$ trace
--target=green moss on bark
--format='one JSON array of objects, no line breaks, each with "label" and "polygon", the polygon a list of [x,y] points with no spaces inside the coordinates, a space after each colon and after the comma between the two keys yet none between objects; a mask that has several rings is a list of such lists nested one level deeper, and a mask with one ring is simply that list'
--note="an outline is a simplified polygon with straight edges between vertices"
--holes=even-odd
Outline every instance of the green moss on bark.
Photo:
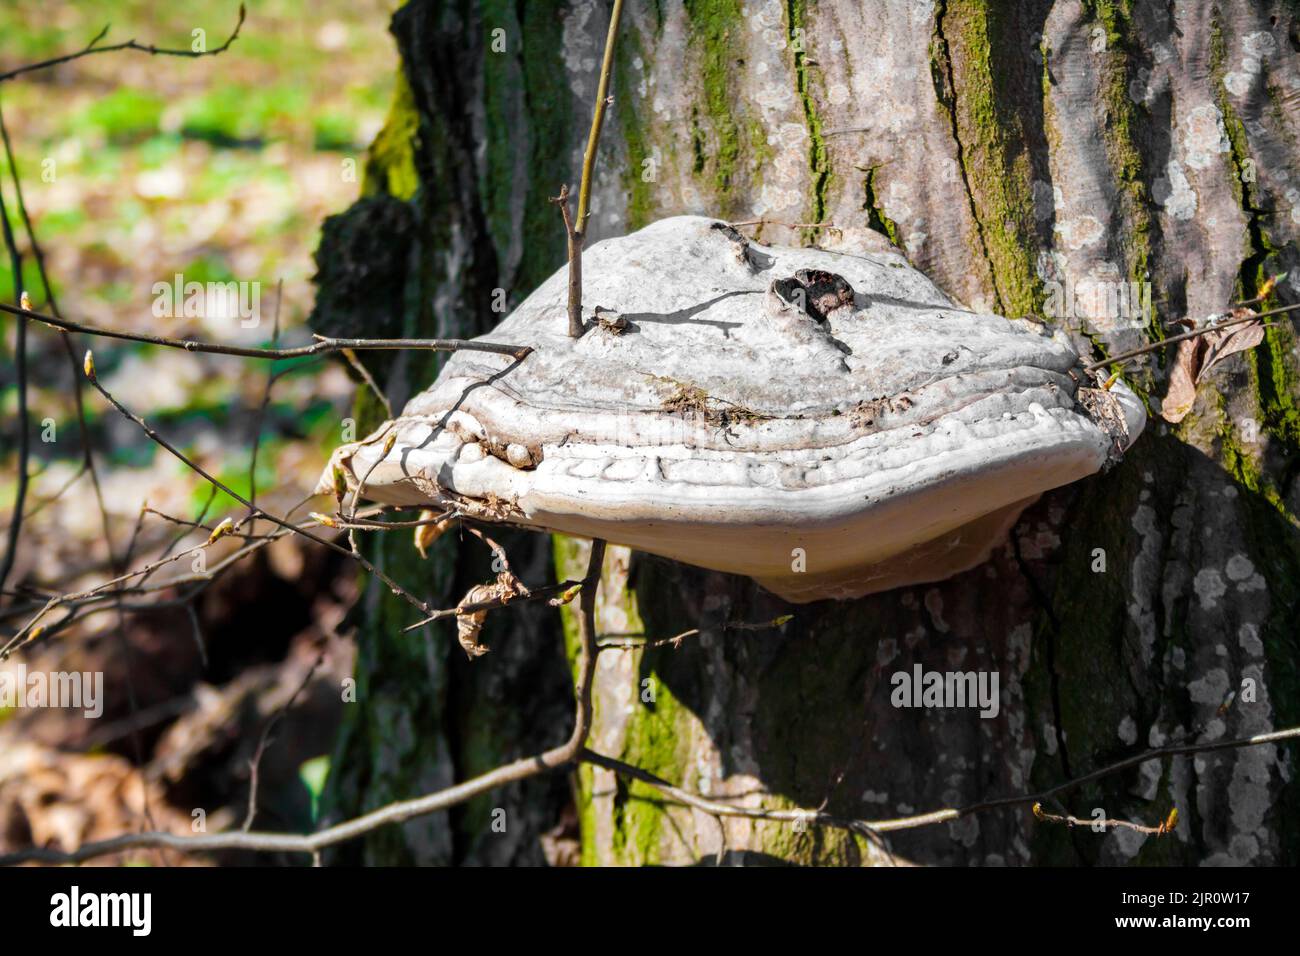
[{"label": "green moss on bark", "polygon": [[363,197],[382,192],[402,200],[412,200],[419,187],[419,179],[415,164],[415,142],[419,129],[419,118],[405,73],[399,70],[395,86],[394,97],[384,125],[369,149],[362,186]]},{"label": "green moss on bark", "polygon": [[[815,67],[808,57],[805,47],[807,4],[806,0],[787,0],[787,24],[796,80],[797,91],[802,105],[809,139],[809,165],[813,185],[811,221],[819,224],[826,219],[827,195],[831,180],[831,170],[828,153],[815,101],[811,92],[812,78]],[[815,237],[816,230],[811,230],[806,234],[811,241]]]},{"label": "green moss on bark", "polygon": [[[480,43],[483,49],[483,101],[485,142],[483,171],[480,186],[485,217],[497,248],[510,248],[514,229],[512,210],[519,190],[515,177],[520,132],[517,127],[522,121],[519,53],[523,44],[522,30],[515,16],[516,5],[508,0],[482,0]],[[504,40],[505,50],[492,50],[495,39]],[[497,30],[505,32],[494,37]]]},{"label": "green moss on bark", "polygon": [[690,25],[690,41],[698,59],[698,80],[701,91],[702,167],[699,171],[707,181],[718,206],[719,215],[730,215],[736,210],[744,176],[745,109],[734,100],[733,79],[738,69],[736,53],[745,25],[739,0],[687,0],[685,6]]},{"label": "green moss on bark", "polygon": [[627,230],[632,231],[647,225],[655,216],[654,187],[660,173],[660,158],[656,156],[650,129],[641,116],[643,105],[636,92],[640,80],[633,66],[643,55],[639,35],[630,23],[624,23],[621,28],[614,68],[614,109],[625,144],[627,163],[623,178],[627,202]]},{"label": "green moss on bark", "polygon": [[[1130,95],[1130,84],[1136,72],[1131,36],[1133,32],[1129,0],[1095,0],[1085,4],[1085,10],[1106,30],[1106,49],[1102,55],[1100,98],[1103,115],[1102,131],[1114,180],[1119,190],[1121,224],[1115,232],[1131,278],[1138,282],[1149,282],[1155,230],[1159,228],[1152,213],[1153,202],[1146,176],[1145,163],[1140,144],[1140,131],[1149,119]],[[1153,340],[1165,338],[1165,332],[1154,312],[1148,318],[1148,333]],[[1144,391],[1151,386],[1150,375],[1139,375],[1137,384]]]},{"label": "green moss on bark", "polygon": [[1035,268],[1036,236],[1032,204],[1032,168],[1019,111],[1006,87],[1005,59],[1022,56],[1023,39],[1010,23],[1011,11],[1003,5],[975,0],[948,0],[938,5],[931,51],[931,69],[941,106],[947,110],[953,125],[960,167],[972,208],[979,254],[988,261],[994,286],[995,309],[1016,316],[1036,313],[1043,296]]},{"label": "green moss on bark", "polygon": [[[678,781],[685,766],[691,717],[656,673],[655,664],[667,649],[633,650],[613,652],[632,655],[639,675],[631,713],[626,715],[622,749],[614,757],[669,780]],[[671,828],[661,793],[638,781],[619,779],[613,802],[613,836],[610,859],[602,860],[596,855],[595,836],[597,830],[592,801],[592,768],[583,766],[579,774],[579,816],[585,865],[611,862],[630,866],[660,863],[663,842]],[[557,573],[561,578],[578,579],[585,573],[587,548],[570,537],[554,535],[554,551]],[[634,593],[630,590],[610,591],[603,585],[600,600],[618,602],[630,633],[646,633]],[[577,601],[564,607],[565,642],[572,668],[576,668],[578,653]],[[601,696],[596,695],[594,720],[601,723]],[[683,786],[692,787],[693,781],[683,781]]]},{"label": "green moss on bark", "polygon": [[897,224],[884,213],[882,205],[877,195],[877,174],[880,167],[874,165],[867,172],[864,182],[864,208],[868,214],[868,227],[886,236],[895,247],[902,248],[902,242]]}]

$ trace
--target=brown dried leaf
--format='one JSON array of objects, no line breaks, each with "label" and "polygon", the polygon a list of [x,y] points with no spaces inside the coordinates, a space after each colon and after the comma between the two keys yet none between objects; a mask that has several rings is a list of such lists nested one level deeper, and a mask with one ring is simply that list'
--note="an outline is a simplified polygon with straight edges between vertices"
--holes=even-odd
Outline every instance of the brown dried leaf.
[{"label": "brown dried leaf", "polygon": [[[457,621],[458,641],[471,660],[488,652],[489,648],[479,642],[479,637],[487,616],[487,609],[459,615]],[[470,606],[495,600],[500,596],[498,584],[486,585],[480,584],[471,588],[459,603],[458,607]]]},{"label": "brown dried leaf", "polygon": [[[439,521],[435,524],[420,525],[414,529],[414,546],[422,558],[427,558],[427,549],[446,531],[450,524],[450,516],[444,516],[443,520]],[[419,512],[419,521],[430,521],[439,517],[439,513],[428,509]]]},{"label": "brown dried leaf", "polygon": [[1179,343],[1174,362],[1170,372],[1168,389],[1161,405],[1161,414],[1169,423],[1177,423],[1183,420],[1190,411],[1195,400],[1196,384],[1200,369],[1200,355],[1203,347],[1201,338],[1186,339]]},{"label": "brown dried leaf", "polygon": [[[1168,390],[1162,403],[1161,414],[1170,423],[1180,422],[1190,411],[1195,400],[1196,386],[1217,364],[1232,355],[1258,346],[1264,339],[1264,328],[1260,322],[1249,322],[1219,330],[1208,332],[1204,335],[1180,342],[1170,374]],[[1249,309],[1236,309],[1231,314],[1231,318],[1241,318],[1252,313]]]},{"label": "brown dried leaf", "polygon": [[[1231,355],[1254,348],[1262,342],[1264,337],[1264,328],[1260,322],[1250,322],[1208,334],[1205,338],[1208,344],[1200,373],[1197,377],[1198,382],[1218,363]],[[1250,313],[1243,309],[1233,313],[1234,319]]]}]

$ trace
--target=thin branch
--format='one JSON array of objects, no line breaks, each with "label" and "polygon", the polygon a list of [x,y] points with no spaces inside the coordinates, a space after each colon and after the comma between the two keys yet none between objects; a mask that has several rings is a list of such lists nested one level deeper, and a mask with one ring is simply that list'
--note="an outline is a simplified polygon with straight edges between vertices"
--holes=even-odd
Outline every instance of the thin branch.
[{"label": "thin branch", "polygon": [[949,822],[976,813],[1051,800],[1059,794],[1154,759],[1255,746],[1300,739],[1300,727],[1212,743],[1175,745],[1143,752],[1038,793],[1013,796],[906,817],[875,821],[841,818],[824,812],[797,809],[771,810],[735,806],[683,790],[649,772],[585,748],[592,714],[592,688],[596,656],[594,607],[605,543],[596,539],[583,583],[579,628],[580,654],[575,693],[577,699],[574,731],[566,743],[537,756],[515,761],[467,782],[416,799],[398,802],[311,835],[240,832],[195,837],[156,832],[124,835],[67,851],[33,847],[0,856],[0,866],[31,862],[74,863],[133,848],[162,847],[191,852],[235,849],[263,852],[296,852],[314,854],[325,848],[368,833],[378,827],[446,809],[487,791],[580,760],[638,780],[679,801],[720,818],[728,816],[841,828],[875,840],[882,834]]},{"label": "thin branch", "polygon": [[[213,504],[218,493],[218,489],[210,485],[208,497],[193,523],[195,528],[203,528],[210,533],[215,529],[208,528],[202,524]],[[158,555],[159,559],[165,557],[181,544],[190,532],[186,531],[181,531],[165,545]],[[148,507],[147,502],[142,506],[141,519],[147,513],[156,514],[169,520],[176,520],[162,514]],[[181,521],[176,521],[184,527],[185,523]],[[142,581],[148,579],[149,575],[145,575]]]},{"label": "thin branch", "polygon": [[396,417],[390,401],[370,372],[351,349],[341,349],[339,352],[352,369],[359,375],[367,386],[384,407],[387,418],[391,420]]},{"label": "thin branch", "polygon": [[[652,640],[642,634],[613,634],[599,644],[601,650],[619,650],[652,649],[670,645],[675,649],[680,648],[685,638],[697,636],[702,632],[699,628],[693,628],[668,638]],[[723,622],[719,627],[724,632],[729,630],[740,631],[758,631],[779,628],[792,619],[793,615],[783,615],[768,621],[752,623],[748,622]]]},{"label": "thin branch", "polygon": [[592,121],[584,157],[580,186],[576,222],[576,233],[585,237],[589,212],[591,188],[598,146],[606,108],[610,101],[608,90],[612,71],[618,30],[624,0],[615,0],[611,15],[598,85]]},{"label": "thin branch", "polygon": [[[185,606],[239,561],[291,532],[280,530],[261,537],[233,552],[206,571],[189,573],[148,585],[141,583],[131,585],[113,581],[104,583],[77,595],[58,595],[51,599],[52,603],[25,627],[0,650],[0,662],[15,649],[26,646],[40,637],[52,637],[75,621],[113,608],[91,606],[108,601],[116,601],[127,595],[145,595],[175,590],[191,584],[196,586],[176,600],[137,604],[122,604],[123,609],[137,613],[166,608]],[[16,644],[44,615],[61,606],[72,607],[71,613],[52,625],[42,626],[39,633],[33,633],[21,644]],[[200,545],[194,549],[157,561],[146,567],[128,573],[125,577],[140,575],[142,582],[155,570],[204,547]]]},{"label": "thin branch", "polygon": [[250,779],[250,786],[246,813],[241,830],[245,832],[250,831],[257,812],[257,798],[260,762],[271,739],[271,734],[287,712],[292,709],[298,698],[310,683],[325,658],[328,647],[322,645],[317,657],[289,698],[280,706],[263,727],[254,755],[249,761]]},{"label": "thin branch", "polygon": [[[30,437],[28,415],[26,322],[17,322],[15,328],[14,360],[16,373],[18,444],[18,467],[17,482],[4,559],[0,567],[0,589],[2,591],[14,564],[23,522],[23,512],[29,480]],[[23,287],[22,259],[14,237],[3,195],[0,187],[0,226],[9,255],[14,292],[19,294]]]},{"label": "thin branch", "polygon": [[373,520],[351,516],[347,518],[337,517],[332,518],[334,525],[341,529],[348,530],[391,530],[410,529],[443,524],[457,517],[458,512],[444,512],[433,518],[413,520],[383,521]]},{"label": "thin branch", "polygon": [[1052,814],[1045,811],[1039,803],[1034,803],[1032,809],[1035,818],[1042,822],[1063,823],[1070,827],[1086,826],[1099,833],[1112,828],[1122,828],[1149,835],[1161,836],[1172,832],[1177,820],[1176,810],[1171,813],[1170,817],[1156,826],[1150,826],[1121,819],[1095,819],[1085,820],[1069,814]]},{"label": "thin branch", "polygon": [[567,301],[568,333],[571,338],[580,338],[585,330],[582,318],[582,254],[584,237],[575,230],[569,209],[570,194],[567,184],[563,184],[557,197],[551,200],[560,207],[566,235],[568,265],[567,288]]},{"label": "thin branch", "polygon": [[266,348],[234,346],[171,338],[127,331],[98,328],[0,302],[0,311],[34,320],[64,331],[180,349],[190,352],[278,360],[334,353],[345,349],[372,350],[478,351],[507,355],[520,360],[532,351],[532,347],[453,339],[340,339],[316,335],[314,344],[289,348]]},{"label": "thin branch", "polygon": [[[109,580],[91,588],[50,598],[42,608],[14,636],[0,651],[0,661],[6,660],[13,650],[20,648],[47,631],[37,626],[51,612],[63,606],[75,605],[90,598],[101,597],[111,599],[128,592],[117,586],[125,584],[133,578],[149,574],[161,567],[180,560],[205,548],[207,544],[200,544],[138,569],[119,574]],[[22,641],[23,636],[31,634],[27,641]]]},{"label": "thin branch", "polygon": [[[590,694],[595,655],[589,636],[594,632],[594,589],[584,587],[584,606],[580,626],[583,654],[580,667],[578,721],[569,743],[542,755],[513,762],[463,784],[413,800],[399,802],[312,835],[265,833],[227,833],[195,837],[161,833],[128,834],[66,851],[43,848],[29,848],[0,856],[0,867],[30,862],[75,863],[127,849],[158,846],[189,852],[235,849],[263,852],[292,852],[311,853],[362,835],[384,825],[443,810],[492,789],[577,760],[599,766],[643,782],[674,799],[717,817],[738,817],[845,829],[872,839],[882,834],[950,822],[964,816],[1017,805],[1040,803],[1060,793],[1152,759],[1261,745],[1300,738],[1300,727],[1215,743],[1179,745],[1148,751],[1110,765],[1037,794],[1020,795],[954,809],[945,809],[908,817],[873,821],[841,818],[824,812],[796,809],[771,810],[735,806],[686,791],[642,769],[573,744],[590,718]],[[554,762],[554,756],[572,753],[565,761]],[[585,695],[588,712],[584,718],[582,700]]]},{"label": "thin branch", "polygon": [[[112,538],[110,519],[92,450],[90,429],[86,417],[79,363],[75,348],[67,335],[60,336],[71,374],[74,402],[84,469],[89,472],[100,519],[101,529],[110,566],[116,571],[121,569],[116,560]],[[15,195],[15,200],[41,281],[46,303],[50,311],[57,317],[61,315],[50,279],[42,246],[38,238],[26,204],[14,151],[2,110],[0,110],[0,130]]]},{"label": "thin branch", "polygon": [[412,595],[376,567],[363,556],[334,542],[311,533],[254,505],[218,479],[213,476],[164,439],[141,418],[123,406],[99,381],[94,371],[93,358],[88,351],[86,362],[87,375],[94,387],[124,416],[141,428],[147,436],[206,480],[249,510],[250,516],[261,517],[291,532],[296,533],[341,554],[354,558],[363,568],[376,576],[395,593],[426,614],[432,610],[428,604]]},{"label": "thin branch", "polygon": [[1300,309],[1300,303],[1265,311],[1241,316],[1170,337],[1084,366],[1084,372],[1090,372],[1159,350],[1169,345],[1239,325],[1250,323],[1266,317],[1293,312]]},{"label": "thin branch", "polygon": [[473,614],[480,611],[496,609],[518,603],[523,603],[543,599],[557,593],[563,595],[581,582],[566,581],[558,584],[531,589],[526,593],[521,592],[486,601],[435,611],[427,617],[403,628],[404,633],[416,630],[434,621]]},{"label": "thin branch", "polygon": [[584,155],[576,219],[571,220],[568,207],[569,193],[567,185],[562,186],[560,194],[554,201],[560,206],[566,231],[569,270],[568,281],[568,335],[573,338],[580,338],[585,330],[582,315],[582,279],[581,262],[590,210],[590,199],[598,146],[606,109],[612,99],[608,92],[612,70],[623,0],[615,0],[611,14],[587,145]]},{"label": "thin branch", "polygon": [[[266,411],[277,376],[272,368],[268,373],[260,403],[254,417],[249,470],[250,502],[257,504],[257,466]],[[283,277],[277,281],[277,290],[273,321],[272,347],[279,347],[281,310],[283,296]]]},{"label": "thin branch", "polygon": [[775,810],[734,806],[684,790],[640,768],[589,750],[583,751],[582,760],[641,781],[684,804],[714,815],[791,822],[842,829],[873,837],[885,833],[914,829],[953,821],[965,816],[1025,804],[1039,804],[1062,793],[1131,767],[1158,758],[1261,745],[1300,738],[1300,726],[1269,733],[1213,743],[1177,745],[1148,751],[1106,766],[1084,776],[1070,780],[1042,792],[996,799],[958,808],[943,809],[906,817],[881,820],[848,819],[817,811],[798,809]]},{"label": "thin branch", "polygon": [[836,228],[833,222],[802,223],[792,223],[764,218],[750,220],[736,221],[727,224],[733,227],[742,227],[756,226],[761,227],[772,225],[788,228],[802,228],[813,229]]},{"label": "thin branch", "polygon": [[234,30],[222,45],[211,50],[198,51],[194,50],[164,48],[149,44],[140,44],[134,39],[120,43],[106,46],[97,45],[107,35],[109,28],[108,24],[81,50],[17,68],[0,74],[0,83],[25,74],[56,66],[92,55],[127,50],[155,55],[195,58],[218,55],[226,51],[238,37],[246,16],[244,6],[241,2],[237,24]]}]

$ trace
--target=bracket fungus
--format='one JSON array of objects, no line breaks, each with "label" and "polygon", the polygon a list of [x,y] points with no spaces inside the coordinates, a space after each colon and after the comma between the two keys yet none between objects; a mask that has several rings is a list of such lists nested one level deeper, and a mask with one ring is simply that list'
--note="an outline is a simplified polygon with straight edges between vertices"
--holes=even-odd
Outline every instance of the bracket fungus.
[{"label": "bracket fungus", "polygon": [[337,449],[325,474],[326,489],[336,468],[367,498],[389,504],[447,508],[467,517],[599,538],[698,566],[749,576],[790,602],[845,598],[948,577],[985,561],[1027,506],[1043,492],[1103,470],[1117,460],[1146,423],[1141,403],[1121,382],[1107,388],[1090,375],[1064,333],[1033,321],[963,310],[897,253],[858,254],[762,246],[715,219],[687,216],[661,220],[633,234],[596,243],[583,254],[585,334],[567,336],[565,268],[559,269],[484,340],[532,347],[524,358],[469,350],[452,354],[434,384],[366,439]]}]

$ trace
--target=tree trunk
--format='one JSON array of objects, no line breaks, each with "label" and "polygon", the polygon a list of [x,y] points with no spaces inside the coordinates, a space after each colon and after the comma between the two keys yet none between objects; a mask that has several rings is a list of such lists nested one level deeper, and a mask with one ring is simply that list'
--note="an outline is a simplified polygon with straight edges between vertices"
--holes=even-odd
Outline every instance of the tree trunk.
[{"label": "tree trunk", "polygon": [[[1295,301],[1300,290],[1300,32],[1295,4],[991,1],[629,2],[619,39],[612,115],[600,148],[589,243],[680,212],[785,222],[759,228],[761,240],[859,251],[893,243],[958,300],[1010,316],[1038,314],[1077,330],[1098,358],[1149,342],[1181,316],[1204,317],[1254,295],[1266,276],[1290,271],[1266,305]],[[605,653],[598,669],[593,747],[690,789],[750,806],[818,808],[868,820],[967,804],[1045,787],[1159,744],[1245,736],[1299,721],[1297,613],[1300,609],[1300,365],[1292,326],[1281,322],[1254,351],[1228,359],[1202,380],[1194,410],[1177,426],[1154,419],[1118,469],[1043,496],[989,563],[952,580],[851,601],[790,606],[743,579],[610,548],[598,609],[600,633],[669,637],[697,627],[679,646]],[[483,333],[564,261],[564,229],[550,198],[579,175],[609,4],[409,1],[392,20],[404,70],[391,117],[370,151],[362,201],[327,225],[320,253],[318,327],[381,334],[465,336]],[[437,787],[562,740],[570,728],[570,687],[558,614],[536,607],[491,615],[488,656],[468,664],[445,626],[403,635],[408,609],[372,581],[357,617],[359,696],[334,759],[331,812],[336,818]],[[1046,825],[1021,806],[892,836],[894,858],[937,864],[1293,863],[1300,857],[1293,752],[1267,746],[1150,762],[1065,795],[1065,810],[1155,824],[1178,808],[1176,832],[1166,837]],[[584,863],[868,863],[887,859],[878,848],[839,831],[711,816],[666,802],[653,790],[585,765],[572,783],[556,774],[376,836],[340,855],[373,862],[542,863],[542,838],[575,798]],[[489,575],[481,544],[445,538],[422,563],[405,540],[388,539],[373,552],[386,569],[446,606]],[[987,671],[1000,679],[1000,710],[895,708],[891,677],[919,665],[928,671]],[[506,545],[528,583],[581,574],[587,542],[516,535]],[[436,374],[436,360],[405,354],[385,364],[369,358],[397,407]],[[1125,372],[1156,414],[1173,349]],[[1151,296],[1147,313],[1062,296],[1088,284]],[[357,435],[375,422],[376,403],[361,392]],[[788,623],[762,631],[728,627],[789,616]]]}]

